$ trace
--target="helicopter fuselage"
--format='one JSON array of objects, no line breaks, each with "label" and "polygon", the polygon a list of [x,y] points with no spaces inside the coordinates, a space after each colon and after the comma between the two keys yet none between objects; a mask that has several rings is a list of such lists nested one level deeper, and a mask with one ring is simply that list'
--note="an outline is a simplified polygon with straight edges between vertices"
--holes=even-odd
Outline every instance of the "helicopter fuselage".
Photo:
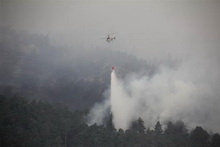
[{"label": "helicopter fuselage", "polygon": [[107,42],[110,42],[114,40],[115,39],[117,38],[108,36],[106,39]]}]

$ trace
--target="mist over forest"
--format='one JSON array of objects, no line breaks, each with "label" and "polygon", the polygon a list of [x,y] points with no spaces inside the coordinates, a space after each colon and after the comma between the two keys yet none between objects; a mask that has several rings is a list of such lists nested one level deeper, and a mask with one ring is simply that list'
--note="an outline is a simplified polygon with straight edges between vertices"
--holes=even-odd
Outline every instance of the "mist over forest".
[{"label": "mist over forest", "polygon": [[[43,1],[39,0],[2,0],[0,4],[0,109],[0,146],[95,146],[139,146],[162,147],[220,147],[220,119],[219,115],[220,111],[220,65],[220,19],[219,15],[220,1],[168,1],[164,0],[156,1],[116,1],[106,0],[98,1],[94,0],[88,1],[67,0],[61,1],[47,0]],[[115,39],[108,41],[108,37]]]},{"label": "mist over forest", "polygon": [[[201,103],[191,95],[197,93],[196,89],[198,85],[192,81],[179,81],[189,77],[187,76],[179,77],[179,72],[182,72],[183,61],[175,59],[168,55],[166,59],[157,59],[148,61],[122,51],[114,51],[110,48],[98,48],[92,47],[88,49],[78,46],[67,47],[63,46],[55,46],[50,43],[50,37],[46,35],[31,33],[24,31],[20,32],[8,27],[2,28],[1,55],[1,83],[0,87],[2,111],[3,122],[13,122],[16,124],[26,120],[26,126],[32,128],[28,119],[31,117],[26,114],[33,106],[40,110],[44,107],[51,107],[44,111],[45,114],[32,114],[35,115],[51,115],[51,109],[57,113],[64,113],[58,115],[57,119],[62,122],[64,128],[60,128],[63,132],[56,137],[61,137],[60,141],[54,139],[42,140],[44,135],[39,133],[37,138],[42,141],[37,142],[37,146],[45,145],[43,142],[53,145],[60,144],[71,146],[75,145],[80,146],[79,139],[73,141],[74,137],[70,134],[78,134],[71,126],[81,130],[100,129],[108,136],[115,128],[118,129],[118,133],[126,138],[131,135],[136,138],[135,133],[142,133],[147,136],[137,137],[146,141],[131,142],[132,146],[136,144],[146,144],[159,146],[163,144],[193,146],[197,144],[194,140],[193,134],[203,134],[206,141],[202,143],[198,140],[199,144],[208,146],[214,144],[218,144],[219,134],[213,134],[211,143],[209,135],[201,126],[205,127],[209,131],[213,132],[214,128],[218,131],[218,126],[210,126],[215,119],[216,113],[208,117],[202,114],[204,108],[197,108],[199,112],[195,112],[193,107],[188,106],[188,111],[181,109],[181,105],[196,103]],[[175,134],[171,129],[173,127],[179,128],[183,136],[179,136],[180,143],[176,144],[172,141],[166,138],[170,131]],[[2,145],[11,145],[11,141],[18,145],[22,142],[7,137],[10,132],[6,129],[3,139]],[[127,146],[128,142],[117,142],[117,137],[112,139],[116,142],[106,145],[106,140],[102,140],[100,143],[105,146],[120,146],[122,145]],[[112,64],[116,69],[116,74],[119,81],[116,85],[109,81],[115,79],[110,76]],[[37,141],[32,138],[26,140],[23,145],[29,145]],[[7,105],[13,105],[12,100],[16,104],[18,108],[10,110]],[[13,116],[19,117],[23,117],[23,113],[25,117],[14,122]],[[199,123],[200,119],[209,118],[209,121]],[[13,114],[11,117],[7,118],[8,111]],[[191,111],[191,117],[183,113]],[[84,140],[84,146],[88,146],[88,140]],[[187,129],[193,130],[189,136]],[[23,111],[22,114],[17,114],[16,111]],[[83,124],[90,128],[81,128]],[[167,107],[163,108],[167,103],[171,103]],[[131,132],[122,132],[120,131],[131,130]],[[158,137],[164,132],[164,137]],[[177,107],[172,106],[173,101]],[[95,147],[98,142],[93,142]],[[43,120],[47,124],[48,119]],[[64,139],[69,137],[68,142]],[[207,94],[205,88],[203,93]],[[50,124],[53,126],[59,125],[57,124]],[[28,100],[19,97],[29,98]],[[151,140],[144,140],[145,137]],[[58,129],[52,127],[51,130]],[[18,130],[14,130],[16,135]],[[197,115],[196,119],[192,118]],[[162,124],[165,128],[163,131]],[[189,89],[193,87],[193,91]],[[65,119],[69,119],[67,123]],[[168,117],[163,117],[167,114]],[[186,124],[181,121],[182,119]]]},{"label": "mist over forest", "polygon": [[[112,51],[111,49],[93,48],[86,49],[79,46],[74,46],[69,48],[53,46],[49,41],[49,36],[38,34],[32,34],[25,32],[16,32],[15,30],[8,28],[4,28],[2,31],[3,42],[1,44],[1,88],[1,92],[7,95],[19,95],[50,102],[58,102],[66,104],[72,109],[90,108],[95,102],[103,100],[103,92],[110,86],[110,77],[111,67],[115,66],[121,69],[122,74],[128,74],[135,71],[142,71],[147,74],[151,75],[158,70],[159,62],[156,65],[147,63],[147,61],[141,60],[133,55],[130,55],[124,52],[116,51]],[[170,58],[168,62],[172,62]]]}]

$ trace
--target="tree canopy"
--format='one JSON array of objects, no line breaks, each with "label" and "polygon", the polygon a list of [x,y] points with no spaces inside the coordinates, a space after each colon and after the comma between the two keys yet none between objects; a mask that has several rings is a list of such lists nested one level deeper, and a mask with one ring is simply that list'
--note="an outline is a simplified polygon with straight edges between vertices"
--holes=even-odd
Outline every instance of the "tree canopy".
[{"label": "tree canopy", "polygon": [[158,121],[155,125],[154,129],[149,128],[146,130],[144,121],[140,117],[132,123],[130,129],[126,130],[120,129],[116,130],[112,124],[111,115],[109,115],[110,119],[106,119],[106,125],[99,126],[95,124],[89,126],[86,122],[85,117],[87,113],[86,111],[71,111],[66,107],[60,104],[51,104],[44,102],[33,100],[32,101],[25,98],[16,96],[10,97],[0,95],[0,146],[4,147],[17,146],[60,146],[71,147],[79,146],[100,147],[107,146],[105,147],[125,146],[123,147],[131,146],[164,147],[218,147],[220,144],[220,135],[216,133],[213,135],[209,134],[200,126],[198,126],[190,132],[188,132],[183,122],[181,121],[167,123],[163,130],[162,124]]}]

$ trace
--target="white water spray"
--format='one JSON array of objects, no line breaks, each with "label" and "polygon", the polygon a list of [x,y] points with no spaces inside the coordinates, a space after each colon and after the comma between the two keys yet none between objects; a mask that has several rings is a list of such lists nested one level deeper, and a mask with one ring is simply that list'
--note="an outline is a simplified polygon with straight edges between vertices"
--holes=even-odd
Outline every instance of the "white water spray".
[{"label": "white water spray", "polygon": [[113,116],[113,120],[112,120],[115,127],[116,128],[118,128],[127,129],[129,126],[128,122],[130,121],[129,118],[130,120],[129,116],[130,114],[128,113],[130,109],[126,106],[125,105],[129,103],[128,95],[126,93],[123,88],[122,82],[117,78],[114,69],[111,74],[111,86],[110,99],[110,103],[111,111]]}]

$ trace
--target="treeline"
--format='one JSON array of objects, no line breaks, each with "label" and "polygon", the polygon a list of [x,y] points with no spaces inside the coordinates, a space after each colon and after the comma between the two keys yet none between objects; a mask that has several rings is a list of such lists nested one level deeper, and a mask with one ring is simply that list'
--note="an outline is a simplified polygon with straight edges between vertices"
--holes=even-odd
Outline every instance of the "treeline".
[{"label": "treeline", "polygon": [[132,123],[130,129],[126,130],[118,129],[117,131],[114,127],[111,120],[112,115],[109,116],[104,125],[100,126],[95,124],[88,126],[86,122],[86,111],[77,111],[71,112],[65,107],[59,104],[53,105],[43,102],[34,100],[32,101],[26,99],[18,96],[8,97],[1,95],[0,98],[0,146],[3,147],[21,146],[42,147],[54,146],[63,147],[111,147],[130,147],[185,147],[220,147],[220,136],[218,133],[214,134],[210,134],[200,126],[198,126],[194,129],[190,131],[187,130],[183,122],[179,121],[174,123],[168,122],[163,130],[161,123],[158,121],[153,129],[145,128],[144,121],[140,118]]}]

